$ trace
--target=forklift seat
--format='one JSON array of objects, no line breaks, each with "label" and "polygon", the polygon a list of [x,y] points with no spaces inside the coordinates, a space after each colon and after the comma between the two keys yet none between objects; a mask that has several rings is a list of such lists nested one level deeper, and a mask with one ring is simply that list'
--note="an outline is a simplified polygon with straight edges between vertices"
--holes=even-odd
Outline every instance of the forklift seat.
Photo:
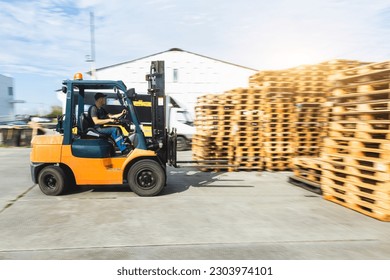
[{"label": "forklift seat", "polygon": [[104,138],[108,139],[109,137],[108,135],[100,133],[94,128],[94,124],[88,113],[84,113],[80,115],[80,132],[81,136],[89,136],[99,138]]},{"label": "forklift seat", "polygon": [[76,138],[72,144],[72,154],[78,157],[91,158],[102,158],[111,157],[115,156],[115,144],[109,135],[103,134],[99,132],[94,128],[94,124],[92,120],[87,113],[81,114],[79,119],[80,123],[78,130],[80,138]]}]

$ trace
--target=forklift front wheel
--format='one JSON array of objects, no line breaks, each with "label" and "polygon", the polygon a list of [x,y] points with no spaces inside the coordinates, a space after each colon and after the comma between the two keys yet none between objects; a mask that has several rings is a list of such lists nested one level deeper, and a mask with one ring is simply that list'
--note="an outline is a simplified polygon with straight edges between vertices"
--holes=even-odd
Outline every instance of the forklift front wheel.
[{"label": "forklift front wheel", "polygon": [[135,163],[129,170],[127,178],[131,190],[140,196],[154,196],[160,193],[164,187],[165,183],[165,173],[162,167],[154,160],[145,159]]},{"label": "forklift front wheel", "polygon": [[65,183],[65,174],[63,170],[58,166],[47,166],[39,173],[38,180],[39,186],[41,190],[44,194],[49,195],[55,196],[60,194],[64,191]]}]

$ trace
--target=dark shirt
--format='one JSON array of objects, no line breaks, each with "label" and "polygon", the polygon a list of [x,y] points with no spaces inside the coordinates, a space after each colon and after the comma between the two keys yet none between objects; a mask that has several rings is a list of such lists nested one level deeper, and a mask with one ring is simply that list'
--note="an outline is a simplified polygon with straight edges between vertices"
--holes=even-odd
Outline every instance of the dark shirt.
[{"label": "dark shirt", "polygon": [[[89,115],[93,121],[92,117],[97,117],[99,119],[108,119],[109,117],[107,112],[102,106],[99,110],[96,105],[92,105],[89,109]],[[100,127],[100,125],[95,125],[95,127]]]}]

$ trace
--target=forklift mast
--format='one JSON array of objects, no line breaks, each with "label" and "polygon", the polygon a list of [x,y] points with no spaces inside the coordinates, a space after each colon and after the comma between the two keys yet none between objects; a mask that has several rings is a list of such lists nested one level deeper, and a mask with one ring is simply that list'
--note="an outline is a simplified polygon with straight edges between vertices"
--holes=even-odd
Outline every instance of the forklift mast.
[{"label": "forklift mast", "polygon": [[161,145],[166,137],[165,108],[165,80],[164,65],[164,61],[151,61],[150,74],[147,75],[147,79],[149,84],[148,88],[148,92],[151,96],[152,132],[152,137],[153,141],[161,146]]},{"label": "forklift mast", "polygon": [[164,61],[151,61],[150,74],[146,75],[146,79],[148,82],[148,92],[151,96],[151,109],[152,131],[152,144],[155,148],[158,156],[164,164],[168,163],[170,165],[176,167],[176,132],[173,128],[172,132],[168,132],[166,122],[166,105],[167,107],[165,92],[165,82]]}]

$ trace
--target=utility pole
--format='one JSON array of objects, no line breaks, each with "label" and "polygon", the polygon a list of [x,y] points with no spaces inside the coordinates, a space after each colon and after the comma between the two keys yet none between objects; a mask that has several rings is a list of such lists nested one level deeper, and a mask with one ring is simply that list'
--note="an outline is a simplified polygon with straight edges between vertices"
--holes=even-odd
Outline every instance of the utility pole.
[{"label": "utility pole", "polygon": [[91,38],[90,39],[91,47],[91,51],[90,55],[87,55],[86,58],[86,62],[90,62],[91,64],[91,77],[95,79],[97,79],[96,74],[95,63],[96,59],[95,54],[95,43],[94,24],[94,13],[92,12],[90,12],[90,34]]}]

